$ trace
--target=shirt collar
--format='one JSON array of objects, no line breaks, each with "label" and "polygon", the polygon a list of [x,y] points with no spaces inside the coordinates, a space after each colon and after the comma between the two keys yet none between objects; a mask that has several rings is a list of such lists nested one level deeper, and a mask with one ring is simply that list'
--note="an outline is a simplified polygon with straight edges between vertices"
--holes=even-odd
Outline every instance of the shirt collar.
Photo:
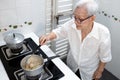
[{"label": "shirt collar", "polygon": [[[97,39],[99,39],[99,36],[98,36],[98,28],[97,28],[97,25],[95,21],[93,25],[93,28],[89,34],[89,37],[93,37]],[[76,27],[76,24],[73,22],[73,25],[72,26],[74,29],[78,31]],[[73,21],[75,21],[73,20]]]},{"label": "shirt collar", "polygon": [[73,24],[72,25],[72,29],[73,27],[76,31],[77,30],[76,25],[74,22],[74,20],[72,20]]},{"label": "shirt collar", "polygon": [[98,30],[96,22],[94,22],[93,27],[89,35],[90,36],[95,37],[93,38],[99,39]]}]

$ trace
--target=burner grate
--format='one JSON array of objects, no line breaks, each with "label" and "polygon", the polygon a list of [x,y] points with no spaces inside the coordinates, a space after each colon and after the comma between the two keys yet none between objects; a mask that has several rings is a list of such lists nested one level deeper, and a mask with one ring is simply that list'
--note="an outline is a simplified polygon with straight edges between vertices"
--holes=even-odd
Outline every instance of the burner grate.
[{"label": "burner grate", "polygon": [[21,47],[17,49],[11,49],[11,52],[15,54],[20,52],[24,49],[22,44],[22,47]]},{"label": "burner grate", "polygon": [[9,48],[5,45],[5,46],[1,48],[4,55],[6,59],[7,61],[8,59],[8,61],[18,57],[32,52],[33,51],[29,45],[30,44],[23,44],[23,50],[21,52],[17,53],[12,53],[11,49]]},{"label": "burner grate", "polygon": [[[39,79],[36,79],[37,80],[48,80],[52,78],[53,76],[49,69],[48,69],[46,66],[44,71],[43,69],[43,73],[42,71],[41,75]],[[14,72],[14,74],[17,80],[28,80],[26,76],[25,75],[25,74],[22,69],[19,70]],[[32,79],[31,78],[31,80],[32,80]],[[35,80],[35,79],[34,79],[34,80]]]}]

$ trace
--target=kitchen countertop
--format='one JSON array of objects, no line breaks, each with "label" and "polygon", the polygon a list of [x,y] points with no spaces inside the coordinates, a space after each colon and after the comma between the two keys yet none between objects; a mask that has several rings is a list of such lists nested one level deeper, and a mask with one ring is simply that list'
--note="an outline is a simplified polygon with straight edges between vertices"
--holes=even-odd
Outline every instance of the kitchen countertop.
[{"label": "kitchen countertop", "polygon": [[[56,59],[52,59],[53,63],[64,73],[64,77],[63,77],[58,80],[80,80],[70,69],[65,65],[67,64],[63,64],[65,63],[59,58],[54,58]],[[1,79],[0,80],[9,80],[9,79],[5,70],[1,61],[0,59],[0,73],[1,71],[0,76]],[[41,45],[41,49],[46,53],[46,55],[50,57],[50,56],[54,56],[55,55],[52,51],[47,45],[43,45],[42,47]],[[34,41],[35,41],[38,46],[39,44],[38,40],[39,38],[32,32],[28,34],[23,35],[25,36],[25,38],[31,37]],[[0,45],[0,46],[5,44],[4,40],[1,40]]]}]

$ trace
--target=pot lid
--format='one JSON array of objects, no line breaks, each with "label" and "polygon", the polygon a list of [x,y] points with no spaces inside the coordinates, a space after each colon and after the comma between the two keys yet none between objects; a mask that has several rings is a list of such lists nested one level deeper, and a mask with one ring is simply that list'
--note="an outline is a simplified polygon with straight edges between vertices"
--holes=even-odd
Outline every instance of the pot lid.
[{"label": "pot lid", "polygon": [[18,43],[19,43],[23,41],[24,40],[24,36],[22,34],[18,33],[11,33],[7,34],[4,38],[4,41],[5,39],[6,43],[12,44],[15,43],[13,44]]}]

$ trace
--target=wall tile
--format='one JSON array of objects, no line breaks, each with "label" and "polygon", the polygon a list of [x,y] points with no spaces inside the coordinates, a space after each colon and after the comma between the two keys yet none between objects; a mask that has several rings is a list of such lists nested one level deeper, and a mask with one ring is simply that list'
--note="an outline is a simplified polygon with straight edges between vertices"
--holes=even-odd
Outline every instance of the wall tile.
[{"label": "wall tile", "polygon": [[22,7],[31,6],[32,4],[31,0],[16,0],[16,7]]},{"label": "wall tile", "polygon": [[23,8],[17,8],[17,11],[18,23],[21,24],[26,21],[32,21],[32,19],[34,16],[33,14],[32,16],[33,12],[31,9],[31,7],[25,7]]},{"label": "wall tile", "polygon": [[6,10],[1,10],[0,13],[0,24],[1,26],[5,26],[11,24],[16,24],[18,19],[17,18],[16,11],[13,9],[10,9]]},{"label": "wall tile", "polygon": [[15,6],[15,0],[0,0],[0,10],[3,9],[8,9],[15,8],[16,4]]},{"label": "wall tile", "polygon": [[[34,32],[39,35],[39,34],[43,34],[43,31],[45,31],[45,27],[44,29],[45,25],[45,0],[0,0],[0,34],[5,33],[3,32],[7,32],[11,30],[18,30],[16,29],[26,30],[26,28],[28,28],[32,30]],[[29,23],[32,23],[30,26]],[[23,30],[22,32],[24,32]]]}]

